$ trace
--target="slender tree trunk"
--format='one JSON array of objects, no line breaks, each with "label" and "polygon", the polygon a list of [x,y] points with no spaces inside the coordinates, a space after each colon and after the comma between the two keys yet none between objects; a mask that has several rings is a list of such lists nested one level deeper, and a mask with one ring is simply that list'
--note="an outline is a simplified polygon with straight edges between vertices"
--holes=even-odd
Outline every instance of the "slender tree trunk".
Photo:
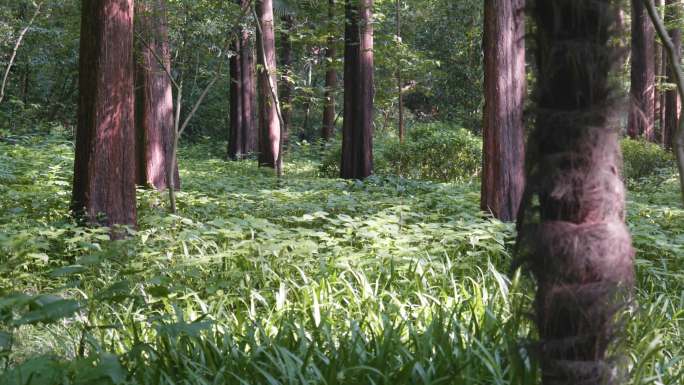
[{"label": "slender tree trunk", "polygon": [[[253,46],[250,32],[244,28],[239,28],[237,41],[231,46],[236,54],[231,59],[230,65],[231,81],[231,116],[228,156],[232,159],[239,159],[258,150],[258,133],[254,108],[256,97],[256,83],[255,79]],[[244,9],[251,6],[251,0],[234,0]]]},{"label": "slender tree trunk", "polygon": [[373,0],[346,0],[345,57],[345,76],[344,83],[345,91],[343,140],[341,168],[341,177],[347,179],[364,179],[372,174],[373,162],[372,140],[373,132],[373,88],[374,80],[372,7],[373,9]]},{"label": "slender tree trunk", "polygon": [[[136,105],[136,126],[138,141],[137,145],[138,161],[138,184],[145,186],[151,186],[161,191],[169,187],[166,175],[166,167],[173,167],[175,188],[180,189],[180,180],[177,165],[172,165],[171,155],[174,125],[173,111],[174,112],[171,80],[167,75],[171,70],[171,63],[166,16],[166,8],[163,0],[139,1],[136,4],[139,35],[146,40],[144,44],[138,44],[139,53],[136,62],[137,66]],[[158,59],[162,60],[164,68]]]},{"label": "slender tree trunk", "polygon": [[[667,91],[665,95],[666,99],[665,104],[665,122],[663,132],[663,145],[668,149],[673,149],[673,137],[679,125],[680,100],[678,91],[675,89]],[[681,2],[677,0],[666,0],[666,23],[671,26],[675,24],[681,17]],[[670,36],[676,52],[677,56],[681,56],[681,30],[676,27],[672,27],[668,32]],[[666,66],[667,83],[675,83],[675,79],[674,72],[671,66]],[[664,61],[667,61],[664,54]]]},{"label": "slender tree trunk", "polygon": [[627,133],[630,137],[636,138],[642,135],[651,141],[654,134],[654,115],[653,110],[655,94],[655,53],[654,46],[655,38],[653,24],[648,20],[642,0],[632,0],[632,55],[631,78],[631,99]]},{"label": "slender tree trunk", "polygon": [[0,104],[4,99],[5,95],[5,91],[7,84],[8,78],[12,68],[17,55],[17,53],[23,41],[26,34],[32,26],[36,18],[40,14],[43,1],[36,3],[36,9],[32,17],[28,23],[21,31],[16,41],[11,55],[3,76],[2,81],[0,84]]},{"label": "slender tree trunk", "polygon": [[73,186],[72,209],[76,215],[91,223],[110,225],[120,224],[136,225],[135,158],[133,40],[133,0],[82,0],[80,58],[80,91],[75,166]]},{"label": "slender tree trunk", "polygon": [[257,38],[257,58],[260,68],[258,75],[259,89],[259,165],[278,169],[280,157],[281,143],[281,124],[278,116],[277,103],[274,97],[273,93],[277,94],[276,61],[274,23],[272,0],[257,0],[257,6],[258,22],[260,26]]},{"label": "slender tree trunk", "polygon": [[228,153],[229,159],[239,160],[245,153],[243,135],[244,128],[243,115],[243,92],[241,42],[242,38],[238,38],[232,45],[232,49],[236,54],[230,58],[230,123]]},{"label": "slender tree trunk", "polygon": [[287,144],[289,136],[291,130],[292,118],[294,89],[292,80],[293,76],[292,68],[293,60],[292,52],[293,48],[291,37],[294,26],[294,19],[292,15],[287,15],[282,18],[284,26],[281,35],[282,65],[283,76],[281,82],[281,95],[283,122],[282,133],[283,137],[282,139],[284,144]]},{"label": "slender tree trunk", "polygon": [[511,221],[516,219],[524,187],[524,102],[526,93],[524,0],[487,0],[485,4],[484,31],[485,102],[483,131],[484,137],[484,164],[481,191],[481,208],[485,211],[490,211],[496,217],[505,221]]},{"label": "slender tree trunk", "polygon": [[[258,129],[255,111],[256,97],[256,80],[254,58],[254,48],[250,32],[245,29],[242,32],[242,39],[240,45],[241,52],[240,57],[241,61],[242,93],[242,109],[243,131],[242,129],[243,150],[245,154],[253,153],[258,151]],[[242,0],[245,6],[249,6],[250,0]]]},{"label": "slender tree trunk", "polygon": [[[403,143],[405,135],[404,112],[403,85],[401,69],[401,65],[398,61],[396,72],[397,85],[398,97],[398,132],[400,140]],[[396,0],[396,13],[395,17],[396,23],[396,35],[399,42],[401,42],[401,0]]]},{"label": "slender tree trunk", "polygon": [[[658,39],[654,37],[654,52],[655,56],[654,60],[655,78],[654,105],[654,132],[653,139],[655,142],[658,131],[657,127],[662,131],[664,126],[665,94],[662,90],[662,86],[666,68],[663,54],[664,54],[662,46],[658,44]],[[658,6],[661,7],[664,5],[664,0],[658,0]]]},{"label": "slender tree trunk", "polygon": [[335,8],[336,4],[335,0],[328,0],[328,31],[326,55],[325,99],[321,137],[323,140],[328,141],[334,137],[335,129],[335,121],[336,109],[335,96],[337,84],[337,71],[335,67],[336,55],[336,40],[335,17]]},{"label": "slender tree trunk", "polygon": [[630,234],[625,223],[625,191],[620,174],[619,115],[621,108],[611,76],[617,61],[614,47],[619,0],[547,0],[536,2],[535,12],[537,68],[537,111],[536,126],[531,138],[527,169],[529,174],[519,226],[518,252],[534,274],[538,286],[535,304],[537,328],[541,339],[540,351],[543,385],[622,384],[612,361],[606,355],[618,325],[615,319],[625,301],[633,281],[633,251]]}]

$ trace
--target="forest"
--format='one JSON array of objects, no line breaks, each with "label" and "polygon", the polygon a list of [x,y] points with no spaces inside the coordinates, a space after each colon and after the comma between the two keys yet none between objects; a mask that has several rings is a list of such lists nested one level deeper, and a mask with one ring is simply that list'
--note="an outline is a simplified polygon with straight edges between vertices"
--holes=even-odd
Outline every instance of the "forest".
[{"label": "forest", "polygon": [[0,385],[684,385],[684,147],[682,35],[684,4],[681,0],[0,0]]}]

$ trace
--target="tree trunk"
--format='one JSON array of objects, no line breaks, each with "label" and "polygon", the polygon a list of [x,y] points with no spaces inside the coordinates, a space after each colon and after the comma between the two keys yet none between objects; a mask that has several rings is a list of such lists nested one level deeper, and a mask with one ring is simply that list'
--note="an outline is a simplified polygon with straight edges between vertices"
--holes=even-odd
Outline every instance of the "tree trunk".
[{"label": "tree trunk", "polygon": [[489,211],[496,217],[505,221],[511,221],[516,219],[524,187],[524,102],[526,93],[524,0],[487,0],[485,4],[484,31],[485,101],[483,130],[484,142],[484,164],[481,191],[481,208],[485,211]]},{"label": "tree trunk", "polygon": [[74,178],[73,183],[72,209],[76,215],[91,223],[106,225],[136,225],[135,157],[134,80],[133,57],[133,0],[82,0],[79,86],[80,90]]},{"label": "tree trunk", "polygon": [[336,53],[335,5],[335,0],[328,0],[328,32],[326,54],[325,100],[323,115],[321,138],[327,142],[335,136],[335,121],[336,109],[335,96],[337,84],[337,72],[335,67]]},{"label": "tree trunk", "polygon": [[238,38],[231,46],[232,49],[236,54],[230,58],[230,128],[229,132],[228,159],[238,160],[242,158],[245,153],[243,137],[244,124],[243,119],[243,92],[242,87],[243,83],[242,76],[242,64],[241,45],[242,39]]},{"label": "tree trunk", "polygon": [[[254,69],[254,58],[252,41],[249,30],[240,27],[237,40],[233,45],[233,49],[236,54],[231,60],[230,70],[231,74],[231,116],[228,157],[232,159],[239,159],[249,154],[257,151],[258,135],[254,108],[256,97],[256,85]],[[235,0],[243,9],[250,6],[252,0]]]},{"label": "tree trunk", "polygon": [[616,331],[616,316],[625,302],[634,278],[631,238],[625,222],[625,191],[620,174],[619,114],[622,109],[617,98],[612,73],[618,61],[614,46],[618,0],[547,0],[538,2],[535,9],[537,66],[538,70],[536,127],[531,137],[527,168],[529,172],[523,209],[519,221],[518,257],[531,268],[538,285],[535,303],[537,329],[541,338],[540,351],[543,385],[622,384],[615,374],[614,361],[605,356]]},{"label": "tree trunk", "polygon": [[139,53],[136,62],[137,78],[136,93],[136,115],[138,184],[153,187],[160,191],[168,188],[166,167],[174,167],[174,189],[180,189],[180,179],[177,165],[172,163],[171,155],[174,125],[173,110],[173,96],[171,80],[167,75],[171,70],[171,64],[166,16],[166,8],[163,0],[137,1],[136,6],[139,34],[145,42],[138,44]]},{"label": "tree trunk", "polygon": [[[657,127],[662,130],[664,122],[664,115],[663,113],[665,108],[664,99],[664,92],[661,92],[662,85],[665,74],[665,68],[663,58],[663,48],[658,44],[658,40],[654,38],[654,75],[655,79],[654,98],[654,131],[657,135]],[[659,8],[663,6],[665,0],[657,0]],[[654,134],[654,141],[656,138]]]},{"label": "tree trunk", "polygon": [[259,91],[259,164],[268,167],[277,168],[280,159],[281,141],[281,126],[277,109],[277,100],[272,95],[277,94],[276,61],[274,22],[272,0],[257,0],[257,6],[258,22],[260,26],[257,38],[257,59],[260,67],[258,75]]},{"label": "tree trunk", "polygon": [[632,0],[632,54],[631,77],[631,99],[627,133],[634,139],[642,135],[651,141],[654,136],[654,117],[653,108],[655,101],[655,52],[654,48],[655,36],[653,25],[648,19],[642,0]]},{"label": "tree trunk", "polygon": [[[403,143],[405,135],[404,112],[403,87],[402,75],[401,70],[401,64],[402,63],[398,62],[396,71],[398,99],[398,131],[400,142]],[[398,42],[401,42],[401,0],[396,0],[396,13],[395,17],[396,23],[396,34]]]},{"label": "tree trunk", "polygon": [[347,179],[364,179],[372,174],[373,160],[372,146],[373,126],[373,72],[374,68],[373,57],[373,34],[372,17],[373,0],[346,0],[345,54],[344,77],[345,102],[341,170],[341,177]]},{"label": "tree trunk", "polygon": [[[663,132],[663,144],[666,148],[671,150],[673,147],[673,137],[679,125],[679,119],[680,103],[679,94],[676,89],[666,91],[665,112],[665,122]],[[670,26],[675,24],[681,17],[680,1],[676,0],[666,0],[666,24]],[[674,45],[677,55],[681,57],[681,32],[679,28],[673,27],[668,32]],[[667,83],[675,83],[674,75],[672,67],[667,65],[666,69]]]},{"label": "tree trunk", "polygon": [[283,137],[282,139],[284,144],[287,144],[291,129],[292,119],[294,87],[293,86],[293,74],[292,69],[293,59],[292,54],[293,46],[291,36],[294,26],[294,19],[292,15],[287,15],[282,18],[284,26],[281,36],[282,66],[283,76],[281,82],[281,95],[283,122],[282,133]]}]

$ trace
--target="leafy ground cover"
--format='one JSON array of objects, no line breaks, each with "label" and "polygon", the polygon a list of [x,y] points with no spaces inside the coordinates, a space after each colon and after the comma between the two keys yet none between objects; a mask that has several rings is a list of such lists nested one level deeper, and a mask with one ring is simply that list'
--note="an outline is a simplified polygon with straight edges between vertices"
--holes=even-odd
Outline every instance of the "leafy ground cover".
[{"label": "leafy ground cover", "polygon": [[[185,147],[180,156],[184,191],[179,194],[179,216],[165,213],[166,196],[151,191],[139,190],[139,226],[126,241],[110,241],[106,230],[77,227],[68,216],[73,148],[60,136],[19,138],[12,143],[0,143],[0,362],[0,383],[13,385],[102,384],[531,384],[538,382],[533,329],[529,320],[532,286],[525,274],[510,273],[513,227],[479,214],[477,183],[442,184],[384,177],[358,183],[318,177],[317,150],[301,146],[286,165],[287,178],[278,183],[269,171],[257,169],[253,162],[225,162],[220,144],[200,143]],[[634,183],[629,202],[629,219],[637,249],[638,286],[621,334],[621,367],[629,372],[631,384],[679,384],[684,382],[684,211],[677,204],[676,182],[671,170]]]}]

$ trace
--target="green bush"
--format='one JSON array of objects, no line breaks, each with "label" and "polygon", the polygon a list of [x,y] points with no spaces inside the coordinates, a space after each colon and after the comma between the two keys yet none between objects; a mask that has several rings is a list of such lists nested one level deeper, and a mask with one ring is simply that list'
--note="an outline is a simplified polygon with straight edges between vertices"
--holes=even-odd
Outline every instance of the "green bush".
[{"label": "green bush", "polygon": [[[430,180],[444,182],[462,181],[477,175],[481,171],[482,148],[482,140],[465,129],[444,124],[431,123],[418,125],[409,131],[405,142],[401,143],[395,138],[376,141],[374,160],[374,172],[379,175],[395,175],[410,179]],[[341,156],[341,147],[339,143],[333,145],[323,158],[320,170],[322,175],[336,178],[339,174],[339,164]]]},{"label": "green bush", "polygon": [[674,166],[674,158],[672,154],[666,151],[658,145],[642,139],[637,140],[629,139],[622,140],[622,149],[624,160],[624,174],[626,179],[636,180],[656,174],[660,170]]}]

